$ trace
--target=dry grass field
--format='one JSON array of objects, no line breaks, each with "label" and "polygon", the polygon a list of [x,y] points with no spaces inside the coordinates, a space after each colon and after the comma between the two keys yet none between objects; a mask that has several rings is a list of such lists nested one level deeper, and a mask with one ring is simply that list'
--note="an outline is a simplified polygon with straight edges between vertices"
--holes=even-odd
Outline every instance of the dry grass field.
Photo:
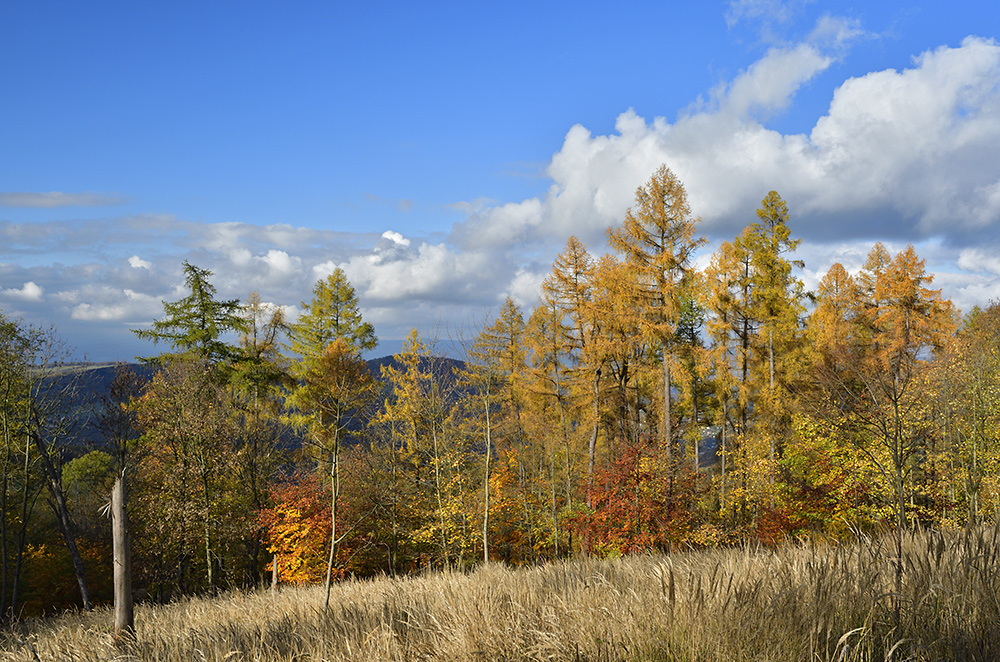
[{"label": "dry grass field", "polygon": [[457,660],[565,660],[569,661],[670,660],[1000,660],[1000,533],[994,528],[965,533],[922,532],[909,535],[905,543],[903,592],[894,595],[893,544],[887,539],[864,538],[853,545],[790,545],[777,550],[751,548],[701,551],[603,561],[583,559],[521,570],[491,564],[468,573],[440,572],[409,578],[343,582],[335,587],[329,613],[322,614],[322,587],[293,588],[190,599],[164,606],[142,605],[137,611],[137,640],[116,650],[110,634],[111,611],[102,610],[22,623],[2,635],[0,660],[152,661]]}]

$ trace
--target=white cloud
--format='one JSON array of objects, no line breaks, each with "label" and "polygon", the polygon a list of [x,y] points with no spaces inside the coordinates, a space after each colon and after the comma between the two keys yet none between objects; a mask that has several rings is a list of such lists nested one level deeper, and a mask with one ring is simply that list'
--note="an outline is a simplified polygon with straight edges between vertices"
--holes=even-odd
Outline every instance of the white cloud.
[{"label": "white cloud", "polygon": [[982,248],[969,248],[961,251],[957,261],[958,266],[962,269],[973,272],[980,272],[985,271],[995,275],[1000,276],[1000,252],[997,252],[996,247],[991,247],[990,251]]},{"label": "white cloud", "polygon": [[324,279],[332,274],[338,268],[343,268],[332,260],[328,260],[312,266],[313,282]]},{"label": "white cloud", "polygon": [[816,153],[814,160],[830,185],[824,189],[816,182],[804,201],[808,208],[836,211],[848,206],[861,207],[887,202],[922,231],[953,230],[956,224],[966,229],[996,220],[999,209],[996,192],[1000,169],[993,155],[1000,146],[1000,47],[991,40],[967,38],[960,48],[940,48],[917,57],[914,68],[898,72],[889,69],[846,81],[835,93],[829,113],[818,121],[809,139]]},{"label": "white cloud", "polygon": [[126,318],[127,314],[127,307],[121,304],[111,305],[102,305],[82,303],[75,306],[71,314],[71,319],[85,321],[118,321]]},{"label": "white cloud", "polygon": [[508,295],[520,306],[527,311],[531,310],[537,304],[541,291],[542,283],[550,271],[538,272],[522,268],[517,270],[504,296]]},{"label": "white cloud", "polygon": [[406,259],[413,255],[413,251],[410,249],[411,241],[398,232],[392,231],[386,231],[381,236],[374,249],[373,262],[377,264],[384,263]]},{"label": "white cloud", "polygon": [[831,60],[809,44],[774,50],[718,91],[709,104],[694,108],[671,125],[660,117],[648,122],[630,109],[619,116],[613,135],[593,135],[582,126],[572,127],[547,171],[553,182],[546,196],[496,206],[476,207],[453,230],[452,239],[467,248],[506,245],[533,239],[560,240],[573,233],[595,246],[603,241],[604,228],[620,221],[637,188],[663,162],[686,184],[694,212],[705,219],[704,231],[717,236],[731,236],[745,225],[768,190],[777,190],[790,204],[797,234],[819,238],[843,237],[944,236],[955,242],[969,241],[972,233],[987,229],[1000,234],[1000,125],[1000,47],[991,40],[968,38],[957,48],[944,47],[919,55],[911,69],[881,71],[845,81],[835,92],[828,111],[808,134],[781,135],[756,119],[785,106],[802,84],[829,66]]},{"label": "white cloud", "polygon": [[489,279],[496,269],[501,268],[488,254],[475,251],[458,252],[443,244],[422,243],[417,249],[395,253],[393,260],[386,260],[378,250],[372,254],[352,257],[341,267],[360,294],[377,302],[411,300],[415,298],[440,300],[478,298],[497,287]]},{"label": "white cloud", "polygon": [[301,259],[290,256],[287,252],[279,250],[271,249],[262,257],[256,258],[268,267],[271,275],[286,276],[295,273],[301,269]]},{"label": "white cloud", "polygon": [[411,242],[398,232],[392,231],[385,231],[381,236],[386,239],[395,244],[398,244],[402,246],[409,246]]},{"label": "white cloud", "polygon": [[[660,116],[648,120],[629,108],[618,116],[613,132],[598,136],[579,124],[570,128],[545,171],[552,184],[544,194],[518,201],[473,200],[450,205],[464,217],[440,243],[408,237],[401,231],[343,233],[282,224],[198,223],[161,215],[56,223],[0,223],[0,260],[36,266],[0,271],[5,283],[25,283],[21,288],[0,290],[0,296],[25,301],[47,300],[72,320],[118,328],[161,316],[163,303],[186,296],[179,265],[184,258],[213,272],[220,299],[243,298],[252,288],[296,318],[299,310],[290,303],[308,299],[314,282],[341,266],[356,289],[366,318],[379,325],[379,336],[397,338],[416,325],[423,331],[446,318],[461,323],[477,319],[509,295],[528,310],[534,303],[552,258],[574,233],[596,253],[603,251],[606,227],[620,222],[636,190],[664,162],[680,177],[711,241],[698,263],[705,263],[708,251],[744,227],[768,190],[775,189],[789,202],[794,236],[806,238],[796,255],[807,262],[802,276],[811,289],[834,261],[858,270],[876,237],[896,252],[909,241],[936,240],[918,250],[931,252],[937,269],[957,265],[965,272],[941,273],[935,283],[962,308],[988,302],[1000,289],[1000,206],[1000,50],[995,42],[971,37],[955,48],[942,47],[922,54],[907,69],[878,71],[844,81],[833,93],[826,113],[804,134],[783,134],[768,127],[768,118],[790,106],[798,90],[832,67],[844,44],[861,34],[855,23],[829,17],[821,20],[806,42],[769,50],[765,56],[670,122]],[[738,3],[743,16],[779,15],[783,5]],[[101,264],[92,249],[94,236],[102,237],[101,253],[116,255]],[[77,266],[65,267],[58,260],[76,250]],[[46,267],[37,256],[60,254]]]},{"label": "white cloud", "polygon": [[151,270],[152,265],[149,261],[144,260],[137,255],[133,255],[127,260],[130,266],[135,269],[140,269]]},{"label": "white cloud", "polygon": [[27,302],[39,302],[43,299],[44,289],[33,281],[29,281],[24,283],[20,289],[6,289],[0,290],[0,294],[11,299]]},{"label": "white cloud", "polygon": [[975,305],[984,308],[997,299],[997,294],[1000,289],[1000,277],[977,274],[938,272],[931,284],[931,289],[940,289],[943,297],[951,301],[959,311],[967,314]]},{"label": "white cloud", "polygon": [[542,238],[563,238],[575,233],[588,243],[602,241],[604,229],[620,220],[633,199],[635,190],[662,163],[667,163],[687,185],[692,200],[700,203],[695,212],[710,218],[720,218],[740,207],[749,196],[758,202],[769,189],[760,187],[759,179],[796,169],[786,166],[808,147],[803,136],[786,137],[766,129],[750,116],[765,116],[786,107],[800,86],[828,67],[832,60],[807,43],[788,49],[771,49],[768,54],[728,84],[715,89],[709,103],[693,108],[673,125],[659,117],[649,123],[631,109],[617,117],[614,135],[594,136],[580,124],[571,128],[546,171],[553,183],[545,197],[487,207],[481,202],[467,204],[468,219],[454,227],[452,238],[461,245],[472,247],[495,246]]},{"label": "white cloud", "polygon": [[71,319],[83,321],[120,321],[140,319],[151,319],[162,313],[162,302],[159,298],[128,289],[119,289],[108,286],[94,286],[90,285],[81,290],[73,290],[60,293],[60,299],[67,303],[74,303],[70,315]]},{"label": "white cloud", "polygon": [[818,20],[814,29],[807,40],[811,43],[824,45],[839,52],[855,39],[867,35],[858,21],[830,15],[824,15]]},{"label": "white cloud", "polygon": [[786,108],[796,91],[805,83],[832,64],[833,58],[823,55],[812,44],[804,43],[788,49],[773,48],[761,59],[727,85],[723,85],[713,91],[713,96],[719,107],[719,114],[738,120],[760,113],[766,117],[772,112]]}]

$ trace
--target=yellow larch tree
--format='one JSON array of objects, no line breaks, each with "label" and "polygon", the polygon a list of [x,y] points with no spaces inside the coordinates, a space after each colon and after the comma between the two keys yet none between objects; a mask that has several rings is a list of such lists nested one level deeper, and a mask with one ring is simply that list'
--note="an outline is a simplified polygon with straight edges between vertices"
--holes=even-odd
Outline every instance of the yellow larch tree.
[{"label": "yellow larch tree", "polygon": [[671,364],[685,274],[691,269],[694,253],[706,240],[696,234],[700,218],[693,215],[682,183],[670,169],[662,165],[646,184],[637,188],[634,205],[627,210],[622,226],[608,229],[608,235],[611,246],[622,253],[635,275],[635,279],[641,289],[641,315],[643,332],[659,345],[662,374],[662,405],[661,440],[668,462],[672,455],[673,431],[671,404]]},{"label": "yellow larch tree", "polygon": [[605,356],[599,342],[602,332],[599,321],[592,316],[593,283],[595,263],[585,246],[575,236],[571,236],[565,248],[555,259],[552,272],[543,283],[543,294],[559,311],[565,321],[561,326],[565,333],[566,346],[570,349],[565,359],[570,367],[568,388],[572,392],[574,404],[581,411],[589,406],[591,432],[588,447],[587,492],[586,503],[590,508],[597,446],[600,433],[600,395]]},{"label": "yellow larch tree", "polygon": [[[902,536],[908,522],[907,505],[912,486],[911,480],[927,438],[934,433],[930,405],[921,384],[921,373],[932,353],[944,346],[956,328],[956,313],[950,301],[942,299],[940,291],[927,287],[933,279],[911,245],[892,257],[880,242],[872,248],[864,267],[855,279],[845,279],[840,269],[824,281],[824,290],[835,299],[828,304],[821,299],[815,315],[822,349],[844,355],[824,360],[828,373],[819,372],[823,382],[821,407],[826,413],[826,421],[838,427],[880,471],[888,485],[896,534],[895,582],[898,594],[903,576]],[[853,303],[848,302],[845,286],[853,282]],[[899,604],[896,599],[894,611],[898,620]]]},{"label": "yellow larch tree", "polygon": [[[761,506],[774,505],[774,492],[781,443],[790,431],[793,395],[807,365],[802,317],[804,313],[805,288],[792,271],[802,263],[788,258],[800,241],[791,238],[787,205],[773,190],[763,199],[755,222],[750,224],[731,242],[723,242],[707,270],[703,304],[709,315],[705,328],[713,342],[712,354],[722,415],[724,461],[735,460],[724,466],[721,501],[725,509],[727,492],[730,497],[729,506],[738,505],[744,518],[756,516]],[[725,435],[731,420],[735,438]],[[732,486],[727,481],[735,471],[738,480]]]}]

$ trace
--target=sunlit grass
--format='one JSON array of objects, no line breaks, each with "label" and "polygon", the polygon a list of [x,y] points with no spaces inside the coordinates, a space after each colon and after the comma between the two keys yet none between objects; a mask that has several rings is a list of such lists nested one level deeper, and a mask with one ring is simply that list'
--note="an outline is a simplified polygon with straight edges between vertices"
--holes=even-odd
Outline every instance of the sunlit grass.
[{"label": "sunlit grass", "polygon": [[322,587],[295,588],[190,599],[164,606],[142,605],[137,610],[137,642],[116,651],[110,633],[111,614],[107,610],[24,623],[4,636],[0,659],[11,660],[210,660],[591,660],[1000,660],[1000,539],[995,528],[967,533],[919,533],[908,536],[904,553],[905,572],[898,625],[894,609],[892,543],[867,537],[852,545],[788,546],[776,551],[757,548],[698,551],[665,556],[653,555],[609,561],[583,559],[525,569],[489,565],[468,573],[439,572],[411,578],[345,582],[335,586],[329,613],[322,614]]}]

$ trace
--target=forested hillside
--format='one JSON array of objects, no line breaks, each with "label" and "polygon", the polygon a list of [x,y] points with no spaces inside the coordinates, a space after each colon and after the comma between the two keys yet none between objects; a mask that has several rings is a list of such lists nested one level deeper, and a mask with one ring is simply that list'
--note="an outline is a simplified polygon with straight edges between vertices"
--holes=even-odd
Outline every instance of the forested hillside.
[{"label": "forested hillside", "polygon": [[745,229],[696,266],[704,243],[681,182],[663,166],[640,189],[622,224],[607,231],[614,253],[595,257],[573,236],[556,259],[536,305],[525,309],[509,297],[469,342],[463,362],[437,357],[433,340],[412,332],[400,353],[374,370],[360,356],[377,346],[376,330],[362,319],[358,297],[340,268],[318,283],[294,322],[250,292],[244,300],[219,301],[208,272],[185,262],[188,297],[165,304],[162,319],[136,333],[152,342],[144,367],[119,366],[94,397],[92,451],[82,456],[66,426],[70,376],[54,379],[66,357],[52,333],[3,318],[0,339],[2,570],[1,608],[7,614],[80,603],[81,594],[111,599],[111,521],[100,514],[117,478],[126,484],[134,586],[138,596],[152,600],[270,581],[274,562],[281,582],[318,582],[352,575],[401,574],[429,567],[466,567],[488,559],[523,565],[580,554],[604,556],[755,541],[771,545],[790,537],[838,538],[890,526],[899,533],[916,523],[948,528],[994,521],[999,507],[1000,306],[959,314],[935,289],[912,245],[894,255],[875,243],[862,270],[852,274],[836,263],[811,293],[800,280],[793,217],[779,193],[769,192]]}]

